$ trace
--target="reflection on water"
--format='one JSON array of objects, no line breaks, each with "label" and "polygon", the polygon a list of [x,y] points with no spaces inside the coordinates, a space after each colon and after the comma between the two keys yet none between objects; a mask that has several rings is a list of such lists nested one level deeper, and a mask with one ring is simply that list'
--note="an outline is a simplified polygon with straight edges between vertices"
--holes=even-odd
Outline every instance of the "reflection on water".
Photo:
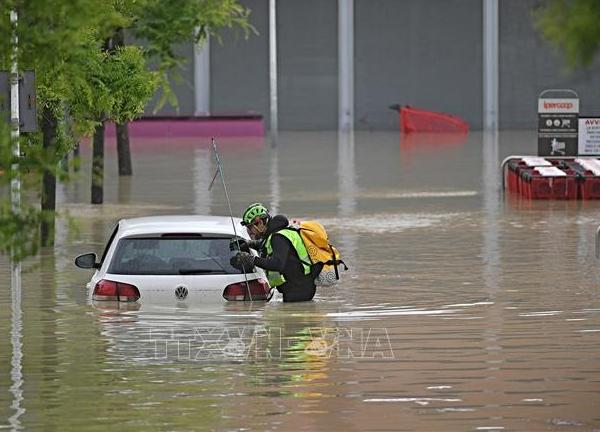
[{"label": "reflection on water", "polygon": [[11,371],[11,381],[10,392],[12,395],[12,402],[10,407],[12,411],[12,415],[8,418],[8,422],[11,428],[15,430],[21,429],[21,425],[20,418],[26,410],[21,405],[23,399],[23,395],[22,350],[23,346],[22,341],[22,328],[23,324],[21,302],[22,304],[21,264],[14,261],[11,265],[11,331],[10,336],[12,348]]},{"label": "reflection on water", "polygon": [[598,202],[527,202],[500,195],[498,164],[507,155],[535,152],[534,133],[509,131],[494,135],[472,133],[459,140],[432,143],[433,137],[398,137],[398,133],[279,133],[276,148],[257,141],[218,143],[233,209],[238,215],[249,202],[263,201],[289,216],[322,220],[350,266],[339,286],[321,289],[311,303],[191,304],[184,301],[171,308],[158,304],[127,305],[104,303],[89,304],[85,286],[91,275],[72,266],[73,256],[90,251],[100,253],[117,219],[154,214],[228,213],[222,187],[207,188],[215,168],[208,141],[134,142],[134,177],[119,180],[113,142],[107,148],[105,205],[89,206],[89,147],[83,146],[82,176],[77,182],[59,188],[59,204],[79,223],[78,233],[62,218],[57,225],[57,245],[24,264],[20,309],[15,309],[9,262],[1,260],[0,325],[0,416],[11,429],[104,430],[118,422],[124,430],[352,430],[600,430],[600,336],[599,267],[594,255],[594,233],[600,221]]}]

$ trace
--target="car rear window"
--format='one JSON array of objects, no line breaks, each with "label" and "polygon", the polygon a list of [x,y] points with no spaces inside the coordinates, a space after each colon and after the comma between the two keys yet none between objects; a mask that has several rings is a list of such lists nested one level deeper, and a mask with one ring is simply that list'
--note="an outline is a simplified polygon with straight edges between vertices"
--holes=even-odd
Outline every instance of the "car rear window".
[{"label": "car rear window", "polygon": [[110,274],[137,275],[165,275],[198,274],[240,274],[239,270],[231,266],[230,259],[234,254],[229,248],[231,237],[183,236],[168,235],[161,237],[133,237],[120,239],[108,270]]}]

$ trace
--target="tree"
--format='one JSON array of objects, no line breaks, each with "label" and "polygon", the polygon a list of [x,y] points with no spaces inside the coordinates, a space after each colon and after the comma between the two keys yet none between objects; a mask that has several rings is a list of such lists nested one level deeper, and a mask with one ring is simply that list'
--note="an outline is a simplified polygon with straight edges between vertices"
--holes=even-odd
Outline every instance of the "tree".
[{"label": "tree", "polygon": [[[46,223],[43,235],[52,230],[54,214],[55,175],[61,175],[58,162],[74,142],[72,134],[67,131],[65,119],[71,84],[81,79],[79,69],[70,61],[88,47],[81,43],[85,34],[93,34],[100,38],[115,26],[125,22],[124,18],[111,7],[102,2],[91,0],[5,0],[0,5],[0,34],[10,36],[0,38],[0,69],[10,68],[12,47],[10,35],[16,32],[19,40],[17,60],[20,70],[31,69],[36,70],[37,102],[41,132],[21,135],[21,157],[14,159],[10,151],[12,144],[4,126],[0,132],[0,151],[3,155],[0,170],[4,171],[1,184],[5,186],[18,176],[23,179],[23,200],[19,211],[13,211],[5,198],[0,205],[0,251],[6,253],[11,250],[16,260],[36,253],[39,242],[39,223]],[[42,183],[41,206],[32,203],[29,191],[37,189]],[[18,24],[14,28],[9,19],[9,13],[13,10],[17,12]],[[78,130],[77,119],[73,119],[74,130]]]},{"label": "tree", "polygon": [[[115,124],[116,130],[118,172],[119,176],[131,176],[133,173],[130,148],[129,138],[128,121]],[[125,42],[124,33],[124,29],[117,29],[113,38],[113,44],[115,48],[124,46]]]},{"label": "tree", "polygon": [[[244,30],[246,35],[252,29],[247,20],[249,12],[235,0],[178,0],[170,2],[159,0],[128,1],[116,2],[117,9],[128,19],[129,25],[126,29],[144,45],[139,46],[147,59],[157,63],[156,76],[163,95],[158,104],[157,109],[167,102],[177,106],[177,100],[169,85],[169,75],[175,73],[184,60],[174,54],[174,45],[192,40],[196,43],[201,43],[211,34],[218,36],[217,30],[223,27],[238,26]],[[140,111],[131,116],[122,116],[120,121],[115,116],[104,119],[115,121],[117,132],[117,144],[119,175],[132,175],[129,144],[128,122],[143,111]],[[103,157],[102,143],[104,131],[102,124],[94,135],[94,160],[92,176],[92,203],[103,203],[102,183]],[[115,29],[113,35],[107,42],[107,51],[111,52],[120,51],[125,44],[124,29],[120,27]],[[130,94],[134,99],[137,95]]]},{"label": "tree", "polygon": [[[111,1],[81,0],[4,0],[0,5],[0,34],[4,36],[16,31],[19,39],[18,61],[20,70],[32,69],[36,71],[37,100],[40,132],[21,137],[21,156],[16,159],[12,156],[10,132],[6,125],[0,123],[0,253],[14,251],[16,260],[36,253],[39,243],[37,226],[43,221],[42,238],[53,241],[56,176],[65,176],[58,163],[75,145],[82,134],[100,133],[96,130],[108,119],[123,123],[143,111],[144,102],[160,82],[162,90],[161,104],[168,102],[176,105],[176,100],[168,84],[168,74],[182,61],[174,55],[173,45],[195,36],[197,42],[224,26],[239,26],[247,32],[251,27],[247,22],[248,10],[239,5],[237,0],[115,0]],[[24,199],[19,212],[12,211],[9,200],[2,193],[16,176],[23,178],[25,190],[34,190],[42,184],[41,206]],[[114,35],[117,29],[129,28],[136,37],[144,41],[144,47],[136,46],[118,49],[110,56],[102,52],[103,43]],[[6,70],[10,68],[11,37],[0,37],[0,69]],[[12,9],[18,13],[19,22],[15,30],[10,22],[9,13]],[[154,59],[158,65],[154,72],[148,70],[146,59]],[[102,172],[97,163],[96,173]],[[99,140],[96,149],[101,152]],[[18,170],[12,169],[18,161]]]},{"label": "tree", "polygon": [[[159,73],[162,95],[155,110],[159,109],[167,102],[177,107],[177,100],[169,85],[169,75],[178,78],[177,68],[182,65],[184,59],[175,55],[173,46],[188,41],[201,44],[211,35],[220,41],[218,30],[224,27],[235,27],[241,29],[246,37],[254,29],[248,22],[249,10],[240,5],[237,0],[176,0],[168,2],[157,0],[144,0],[135,2],[123,2],[118,4],[119,10],[129,18],[131,24],[127,29],[133,36],[145,43],[142,47],[147,58],[158,64],[156,71]],[[128,122],[116,123],[117,135],[117,147],[119,175],[132,175],[128,128]],[[125,44],[123,28],[115,29],[114,41],[117,47]]]},{"label": "tree", "polygon": [[580,66],[590,66],[600,48],[600,0],[548,0],[534,10],[535,25],[544,37],[563,51],[567,64],[571,69]]},{"label": "tree", "polygon": [[132,119],[139,115],[155,92],[158,82],[156,73],[148,71],[146,67],[146,62],[140,48],[134,46],[118,47],[114,50],[107,49],[100,51],[94,46],[94,40],[90,40],[89,54],[84,56],[83,61],[80,65],[86,80],[73,84],[73,92],[78,96],[70,101],[71,112],[75,117],[88,120],[94,124],[92,176],[92,204],[103,203],[104,136],[104,123],[110,119],[118,124]]}]

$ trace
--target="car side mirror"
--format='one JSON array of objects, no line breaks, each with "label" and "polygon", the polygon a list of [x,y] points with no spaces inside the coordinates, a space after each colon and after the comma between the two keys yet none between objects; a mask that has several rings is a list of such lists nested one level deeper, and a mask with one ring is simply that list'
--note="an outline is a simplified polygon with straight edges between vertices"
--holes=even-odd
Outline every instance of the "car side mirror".
[{"label": "car side mirror", "polygon": [[96,269],[100,268],[100,264],[96,262],[96,258],[97,258],[95,253],[87,253],[89,254],[84,254],[76,257],[75,261],[75,265],[80,268],[89,269],[93,268]]}]

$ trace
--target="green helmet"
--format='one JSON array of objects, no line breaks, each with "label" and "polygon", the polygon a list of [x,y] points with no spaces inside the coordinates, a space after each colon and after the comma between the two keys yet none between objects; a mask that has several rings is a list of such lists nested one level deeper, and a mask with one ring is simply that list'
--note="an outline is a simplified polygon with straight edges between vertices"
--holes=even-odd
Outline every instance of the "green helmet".
[{"label": "green helmet", "polygon": [[270,217],[268,210],[262,203],[254,203],[249,205],[243,214],[242,219],[242,225],[248,225],[252,223],[256,217],[266,217],[266,218]]}]

